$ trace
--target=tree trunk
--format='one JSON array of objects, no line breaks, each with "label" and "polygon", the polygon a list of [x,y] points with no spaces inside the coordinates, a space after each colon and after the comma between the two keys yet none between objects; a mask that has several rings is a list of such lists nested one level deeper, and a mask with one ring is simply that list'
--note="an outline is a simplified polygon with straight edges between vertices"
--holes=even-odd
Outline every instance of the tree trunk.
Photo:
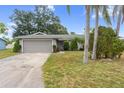
[{"label": "tree trunk", "polygon": [[94,39],[93,48],[92,55],[92,59],[95,60],[96,59],[96,55],[97,45],[98,31],[98,25],[99,21],[98,23],[99,19],[99,10],[97,5],[95,8],[96,15],[95,26]]},{"label": "tree trunk", "polygon": [[120,25],[121,19],[121,9],[120,9],[117,22],[116,35],[119,36]]},{"label": "tree trunk", "polygon": [[86,26],[85,35],[85,39],[84,52],[84,62],[85,64],[88,63],[88,53],[89,43],[89,39],[90,25],[90,5],[86,5]]}]

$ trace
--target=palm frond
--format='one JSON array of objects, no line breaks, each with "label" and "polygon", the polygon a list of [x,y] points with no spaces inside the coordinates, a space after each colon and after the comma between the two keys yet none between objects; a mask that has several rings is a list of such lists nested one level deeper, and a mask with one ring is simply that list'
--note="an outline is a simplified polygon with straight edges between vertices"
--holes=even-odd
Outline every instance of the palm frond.
[{"label": "palm frond", "polygon": [[105,20],[107,24],[112,25],[110,17],[106,6],[103,6],[103,17]]},{"label": "palm frond", "polygon": [[91,12],[94,12],[95,9],[95,5],[91,5],[90,8],[91,6]]},{"label": "palm frond", "polygon": [[120,6],[116,5],[114,7],[112,17],[113,15],[113,21],[115,18],[116,15],[117,17],[118,7]]},{"label": "palm frond", "polygon": [[104,5],[99,5],[99,8],[100,14],[102,10]]},{"label": "palm frond", "polygon": [[122,24],[124,21],[124,4],[122,7]]},{"label": "palm frond", "polygon": [[70,5],[67,5],[66,8],[69,15],[70,15]]}]

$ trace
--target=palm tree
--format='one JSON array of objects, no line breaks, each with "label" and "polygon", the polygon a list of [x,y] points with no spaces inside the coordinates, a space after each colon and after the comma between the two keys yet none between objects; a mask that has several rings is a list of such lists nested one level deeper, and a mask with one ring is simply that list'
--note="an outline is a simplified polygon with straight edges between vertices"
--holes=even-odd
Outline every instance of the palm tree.
[{"label": "palm tree", "polygon": [[96,59],[96,55],[97,43],[98,31],[98,27],[99,21],[98,23],[99,19],[99,6],[97,5],[93,8],[95,8],[96,18],[95,22],[95,26],[94,39],[93,47],[92,58],[93,60]]},{"label": "palm tree", "polygon": [[4,32],[7,30],[5,25],[4,24],[0,22],[0,34],[6,33]]},{"label": "palm tree", "polygon": [[85,7],[86,11],[86,27],[85,34],[85,38],[84,51],[84,62],[85,64],[88,63],[88,53],[89,43],[89,39],[90,25],[90,5],[86,5]]},{"label": "palm tree", "polygon": [[95,5],[96,6],[92,6],[92,8],[93,10],[94,8],[96,17],[95,22],[95,26],[94,39],[93,48],[92,55],[92,59],[95,60],[96,58],[97,42],[98,34],[99,20],[99,12],[102,11],[102,14],[105,20],[108,24],[111,24],[111,22],[108,11],[107,10],[108,7],[107,6],[103,6]]},{"label": "palm tree", "polygon": [[[116,31],[116,35],[119,36],[120,27],[121,21],[122,21],[123,24],[124,20],[124,5],[118,6],[120,5],[115,5],[113,11],[113,20],[116,15],[117,17],[117,22]],[[121,20],[121,19],[122,19],[122,20]]]},{"label": "palm tree", "polygon": [[[86,27],[85,34],[85,38],[84,51],[84,61],[83,61],[85,64],[88,63],[88,53],[89,43],[89,39],[90,25],[90,5],[86,5],[85,7],[86,11]],[[67,7],[66,7],[69,14],[70,14],[70,6],[68,4]]]}]

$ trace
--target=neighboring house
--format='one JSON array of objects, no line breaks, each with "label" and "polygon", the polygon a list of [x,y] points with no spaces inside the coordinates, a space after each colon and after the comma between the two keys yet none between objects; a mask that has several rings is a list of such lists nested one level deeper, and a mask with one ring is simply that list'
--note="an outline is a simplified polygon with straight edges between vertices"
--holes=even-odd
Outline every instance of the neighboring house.
[{"label": "neighboring house", "polygon": [[119,36],[120,41],[121,40],[124,40],[124,37]]},{"label": "neighboring house", "polygon": [[0,39],[0,50],[6,49],[6,41],[1,38]]},{"label": "neighboring house", "polygon": [[84,36],[82,35],[47,35],[43,33],[40,32],[39,34],[39,32],[31,35],[28,35],[16,37],[16,38],[20,39],[21,49],[22,53],[29,53],[42,52],[40,53],[44,52],[49,53],[53,52],[53,45],[56,45],[59,49],[61,51],[65,49],[63,49],[64,47],[64,41],[67,40],[69,41],[76,37],[78,37],[82,38]]}]

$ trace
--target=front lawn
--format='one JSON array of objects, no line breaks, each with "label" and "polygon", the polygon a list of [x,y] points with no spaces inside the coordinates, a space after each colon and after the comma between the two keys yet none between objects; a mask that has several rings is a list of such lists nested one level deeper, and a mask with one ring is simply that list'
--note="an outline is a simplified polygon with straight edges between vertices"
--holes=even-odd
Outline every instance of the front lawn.
[{"label": "front lawn", "polygon": [[12,49],[7,49],[3,50],[0,50],[0,59],[11,56],[15,55],[17,54],[13,52]]},{"label": "front lawn", "polygon": [[93,88],[100,87],[118,87],[123,88],[124,86],[124,61],[123,63],[124,58],[122,58],[122,59],[110,62],[93,62],[91,61],[87,64],[83,64],[83,53],[79,51],[75,51],[73,52],[57,53],[53,53],[48,59],[46,63],[44,64],[43,68],[44,74],[44,78],[45,86],[47,87],[54,88],[52,87],[60,88],[58,87],[65,88],[63,87],[67,88],[71,87],[75,88],[80,87],[84,88],[85,87],[95,87]]}]

